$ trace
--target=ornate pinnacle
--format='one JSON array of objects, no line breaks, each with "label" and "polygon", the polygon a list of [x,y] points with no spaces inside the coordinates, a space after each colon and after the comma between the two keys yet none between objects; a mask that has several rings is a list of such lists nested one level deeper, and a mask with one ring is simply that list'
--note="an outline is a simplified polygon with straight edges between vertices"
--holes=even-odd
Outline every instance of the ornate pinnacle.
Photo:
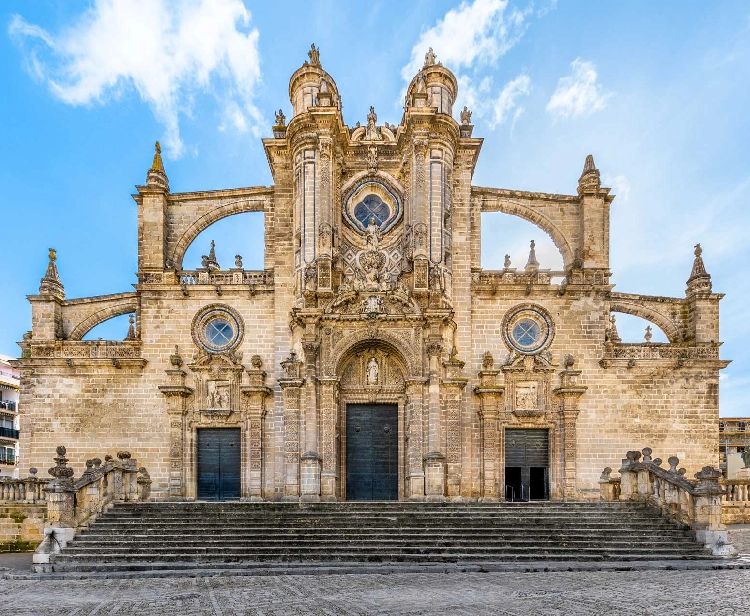
[{"label": "ornate pinnacle", "polygon": [[529,271],[535,271],[539,269],[539,263],[536,257],[535,250],[535,241],[531,239],[530,246],[530,251],[528,260],[524,270]]},{"label": "ornate pinnacle", "polygon": [[607,331],[608,340],[613,343],[617,343],[621,342],[618,331],[616,325],[616,318],[613,313],[610,317],[610,325]]},{"label": "ornate pinnacle", "polygon": [[687,282],[687,295],[700,292],[709,293],[712,291],[711,277],[706,271],[704,263],[702,259],[702,249],[699,242],[695,247],[694,253],[695,257],[690,277]]},{"label": "ornate pinnacle", "polygon": [[154,171],[163,173],[165,172],[161,155],[161,149],[160,142],[156,140],[155,145],[155,152],[152,165],[150,171]]},{"label": "ornate pinnacle", "polygon": [[56,295],[62,299],[64,298],[64,288],[61,282],[56,265],[56,250],[53,248],[49,248],[49,260],[47,269],[45,275],[40,282],[39,293]]},{"label": "ornate pinnacle", "polygon": [[594,161],[593,156],[589,154],[586,158],[582,173],[579,179],[578,194],[590,193],[597,194],[601,186],[600,173],[596,167]]},{"label": "ornate pinnacle", "polygon": [[161,155],[161,147],[159,141],[155,141],[155,152],[151,168],[148,171],[146,183],[149,186],[157,186],[164,189],[169,190],[168,179],[166,175]]},{"label": "ornate pinnacle", "polygon": [[644,338],[647,343],[651,343],[650,342],[653,336],[651,326],[647,326],[645,332]]},{"label": "ornate pinnacle", "polygon": [[135,317],[131,314],[129,318],[129,326],[127,334],[124,340],[136,340],[137,338],[135,330]]}]

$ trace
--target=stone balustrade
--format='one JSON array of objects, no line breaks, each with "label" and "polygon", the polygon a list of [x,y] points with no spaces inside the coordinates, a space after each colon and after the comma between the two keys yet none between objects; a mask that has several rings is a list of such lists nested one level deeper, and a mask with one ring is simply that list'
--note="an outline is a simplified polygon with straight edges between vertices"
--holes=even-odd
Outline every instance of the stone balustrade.
[{"label": "stone balustrade", "polygon": [[117,459],[107,455],[103,461],[98,458],[87,460],[86,469],[78,480],[73,479],[74,470],[67,465],[66,448],[59,445],[55,459],[56,465],[48,470],[52,478],[42,489],[46,497],[47,507],[47,525],[44,532],[45,537],[34,554],[33,567],[36,572],[49,572],[52,557],[67,545],[77,531],[91,523],[114,502],[144,501],[149,499],[151,480],[145,468],[139,468],[129,452],[121,451],[117,453]]},{"label": "stone balustrade", "polygon": [[750,479],[736,479],[732,480],[724,480],[720,482],[726,491],[722,498],[722,519],[727,524],[746,524],[750,523]]},{"label": "stone balustrade", "polygon": [[612,468],[605,468],[599,482],[601,500],[641,501],[660,510],[662,515],[676,522],[691,527],[695,532],[697,541],[701,542],[717,556],[735,556],[737,551],[729,544],[726,526],[722,522],[722,500],[726,493],[719,481],[723,474],[717,469],[707,466],[695,475],[696,482],[685,478],[685,468],[678,469],[679,459],[673,456],[668,459],[669,468],[662,468],[662,459],[651,457],[652,449],[646,447],[641,451],[628,451],[619,471],[620,478],[611,478]]},{"label": "stone balustrade", "polygon": [[29,469],[30,473],[29,477],[22,479],[17,479],[6,477],[0,478],[0,503],[6,504],[15,503],[42,504],[46,503],[46,494],[44,490],[49,480],[37,478],[37,468],[33,467]]}]

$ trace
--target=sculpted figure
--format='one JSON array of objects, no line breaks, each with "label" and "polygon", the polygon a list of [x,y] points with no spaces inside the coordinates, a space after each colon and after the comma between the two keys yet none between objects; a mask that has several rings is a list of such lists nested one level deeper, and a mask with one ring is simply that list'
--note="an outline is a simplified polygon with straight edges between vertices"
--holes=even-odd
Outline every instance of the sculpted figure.
[{"label": "sculpted figure", "polygon": [[366,370],[367,376],[367,385],[375,385],[378,383],[379,369],[378,363],[375,357],[371,357],[367,364]]}]

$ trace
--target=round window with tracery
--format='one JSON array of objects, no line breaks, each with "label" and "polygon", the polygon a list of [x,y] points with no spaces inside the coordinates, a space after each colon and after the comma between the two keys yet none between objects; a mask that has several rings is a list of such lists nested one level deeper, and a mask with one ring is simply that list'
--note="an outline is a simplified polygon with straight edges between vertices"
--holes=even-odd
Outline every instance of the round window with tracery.
[{"label": "round window with tracery", "polygon": [[242,320],[238,313],[226,305],[212,305],[206,307],[194,317],[192,331],[193,337],[197,344],[209,352],[218,353],[226,351],[235,347],[240,343],[243,332]]},{"label": "round window with tracery", "polygon": [[548,312],[539,306],[530,304],[515,307],[504,316],[502,330],[504,341],[509,348],[521,354],[534,354],[540,352],[549,346],[554,336],[554,325]]}]

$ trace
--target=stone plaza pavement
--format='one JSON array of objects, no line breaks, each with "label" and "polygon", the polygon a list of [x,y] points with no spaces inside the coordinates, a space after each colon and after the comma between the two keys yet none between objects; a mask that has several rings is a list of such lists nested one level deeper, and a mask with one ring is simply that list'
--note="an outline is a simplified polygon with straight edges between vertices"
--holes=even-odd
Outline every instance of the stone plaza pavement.
[{"label": "stone plaza pavement", "polygon": [[189,614],[194,615],[383,615],[550,615],[554,614],[599,616],[604,614],[651,615],[726,615],[747,613],[750,569],[721,570],[597,571],[521,573],[420,573],[352,575],[222,576],[167,578],[34,580],[30,579],[0,579],[0,589],[5,613],[17,615],[60,615],[77,616],[121,614],[144,616]]}]

